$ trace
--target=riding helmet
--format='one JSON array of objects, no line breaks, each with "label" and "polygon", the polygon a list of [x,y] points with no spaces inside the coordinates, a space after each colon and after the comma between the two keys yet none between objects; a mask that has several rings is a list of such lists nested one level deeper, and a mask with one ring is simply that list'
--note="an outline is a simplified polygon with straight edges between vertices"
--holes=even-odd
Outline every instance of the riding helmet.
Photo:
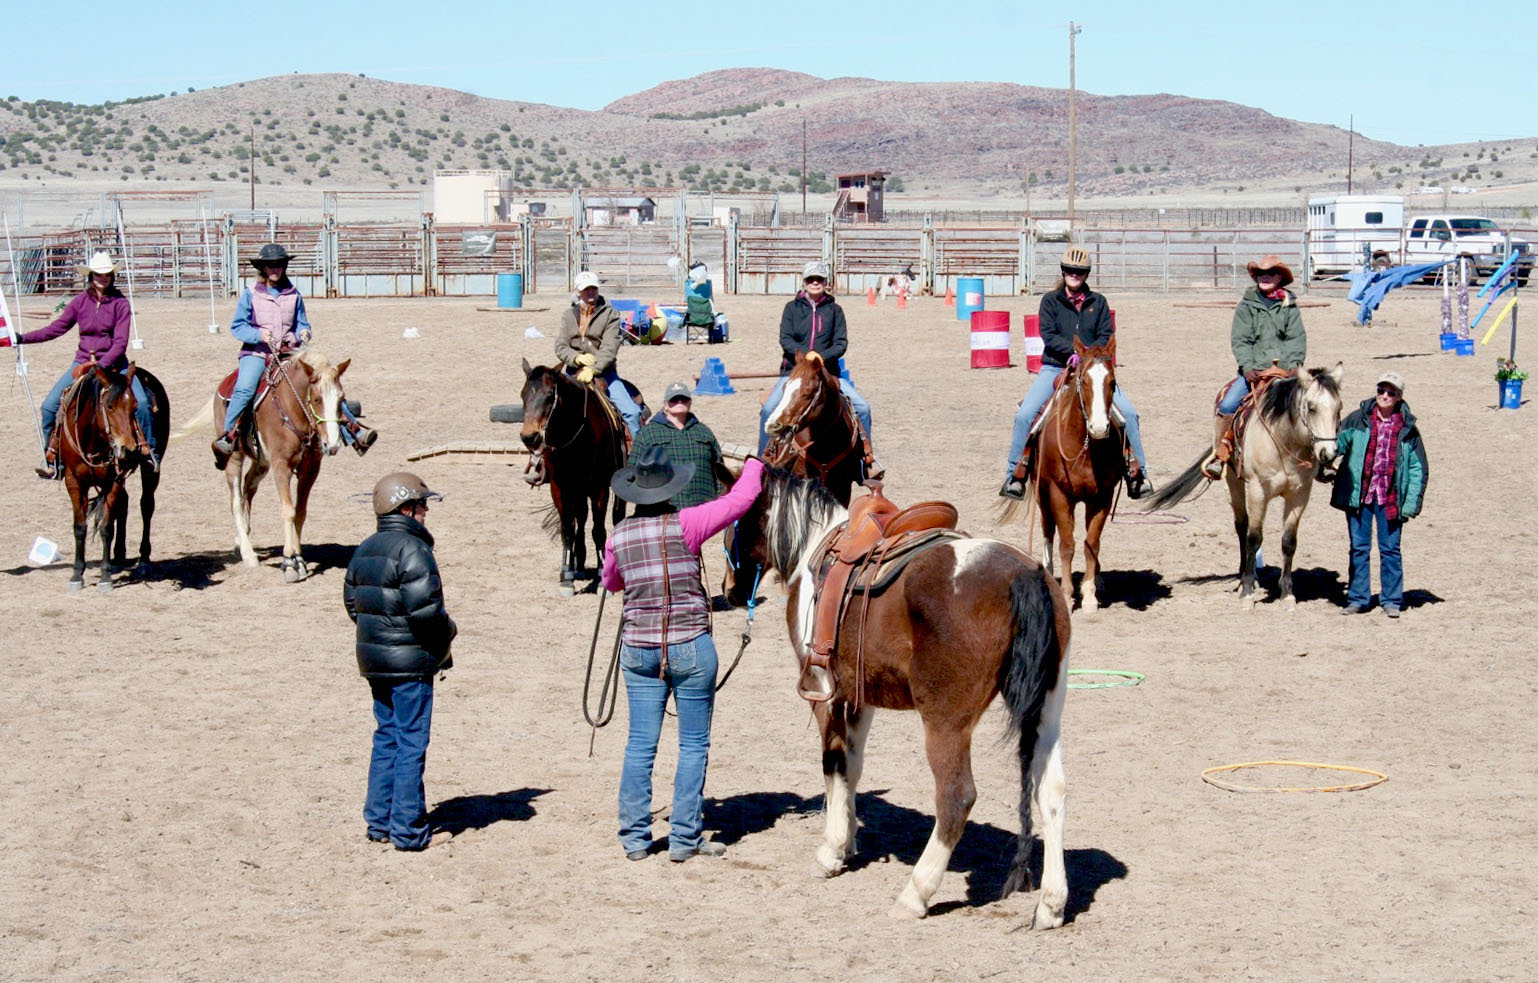
[{"label": "riding helmet", "polygon": [[441,500],[444,496],[428,489],[424,482],[415,474],[408,472],[394,472],[383,477],[376,483],[372,495],[372,502],[376,515],[385,515],[400,509],[402,506],[420,501]]},{"label": "riding helmet", "polygon": [[1060,264],[1063,271],[1088,275],[1092,268],[1091,255],[1085,247],[1078,245],[1072,245],[1065,250]]}]

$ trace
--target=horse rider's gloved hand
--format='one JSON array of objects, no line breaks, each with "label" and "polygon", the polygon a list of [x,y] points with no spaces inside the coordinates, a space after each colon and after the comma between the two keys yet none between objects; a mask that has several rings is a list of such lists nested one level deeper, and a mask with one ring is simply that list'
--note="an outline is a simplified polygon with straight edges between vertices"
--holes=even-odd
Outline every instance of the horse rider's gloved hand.
[{"label": "horse rider's gloved hand", "polygon": [[311,333],[308,331],[302,331],[298,333],[297,338],[298,342],[301,347],[307,345],[311,339]]},{"label": "horse rider's gloved hand", "polygon": [[575,362],[580,366],[591,367],[596,365],[596,356],[589,353],[581,353],[576,356]]},{"label": "horse rider's gloved hand", "polygon": [[[579,370],[576,376],[578,382],[585,384],[591,382],[595,375],[594,368],[590,365],[586,365]],[[590,358],[592,356],[585,356]]]}]

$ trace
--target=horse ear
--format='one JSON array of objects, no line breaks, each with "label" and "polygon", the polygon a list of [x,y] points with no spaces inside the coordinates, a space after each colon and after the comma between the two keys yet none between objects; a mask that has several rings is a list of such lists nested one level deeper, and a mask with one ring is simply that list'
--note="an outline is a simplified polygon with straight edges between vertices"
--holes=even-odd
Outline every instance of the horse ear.
[{"label": "horse ear", "polygon": [[733,486],[740,477],[741,467],[734,468],[723,460],[717,460],[712,463],[712,469],[718,482],[729,489]]},{"label": "horse ear", "polygon": [[1344,369],[1343,361],[1338,361],[1334,367],[1329,372],[1330,377],[1339,385],[1343,381]]},{"label": "horse ear", "polygon": [[340,379],[340,378],[350,364],[350,357],[340,362],[335,369],[337,378]]},{"label": "horse ear", "polygon": [[532,367],[527,358],[526,357],[522,359],[521,365],[523,373],[526,379],[532,373]]},{"label": "horse ear", "polygon": [[1083,356],[1087,349],[1081,338],[1075,335],[1074,340],[1074,353]]},{"label": "horse ear", "polygon": [[130,362],[125,373],[125,379],[130,385],[136,373],[136,363]]}]

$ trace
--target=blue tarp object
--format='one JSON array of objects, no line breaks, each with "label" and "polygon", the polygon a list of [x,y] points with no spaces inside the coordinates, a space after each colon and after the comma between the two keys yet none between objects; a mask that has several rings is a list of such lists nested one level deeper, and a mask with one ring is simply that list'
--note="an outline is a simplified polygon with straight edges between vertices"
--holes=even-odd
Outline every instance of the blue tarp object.
[{"label": "blue tarp object", "polygon": [[1511,250],[1506,259],[1489,278],[1486,283],[1480,290],[1477,296],[1482,297],[1491,291],[1500,281],[1503,277],[1509,273],[1521,255],[1515,250]]},{"label": "blue tarp object", "polygon": [[1381,303],[1389,290],[1417,281],[1453,261],[1443,261],[1435,263],[1399,266],[1381,270],[1364,270],[1346,275],[1352,285],[1347,299],[1360,305],[1356,320],[1357,324],[1366,325],[1371,321],[1373,313]]},{"label": "blue tarp object", "polygon": [[1471,329],[1478,326],[1482,319],[1489,310],[1493,303],[1516,286],[1516,282],[1514,278],[1507,281],[1505,285],[1501,286],[1491,298],[1487,300],[1471,323]]}]

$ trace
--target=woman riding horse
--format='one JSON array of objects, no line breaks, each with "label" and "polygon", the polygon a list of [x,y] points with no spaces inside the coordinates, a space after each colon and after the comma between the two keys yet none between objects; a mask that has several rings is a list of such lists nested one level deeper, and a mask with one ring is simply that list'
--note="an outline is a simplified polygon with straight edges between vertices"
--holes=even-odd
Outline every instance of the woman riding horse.
[{"label": "woman riding horse", "polygon": [[[224,470],[235,447],[241,416],[250,406],[271,355],[307,345],[312,333],[302,296],[286,275],[290,257],[282,244],[268,243],[250,262],[258,272],[259,279],[241,293],[229,332],[243,344],[238,361],[238,375],[225,418],[223,432],[212,444],[216,468]],[[343,438],[362,457],[377,438],[377,432],[358,423],[345,401],[341,406]]]},{"label": "woman riding horse", "polygon": [[[39,476],[46,479],[61,479],[64,475],[54,435],[62,395],[73,379],[79,366],[93,362],[114,373],[125,373],[128,365],[126,354],[130,340],[131,312],[129,301],[115,286],[115,274],[119,268],[106,252],[96,252],[87,264],[76,268],[87,281],[87,288],[71,300],[58,318],[44,328],[16,335],[16,344],[34,344],[62,336],[73,326],[79,326],[77,351],[71,367],[62,374],[44,399],[41,408],[41,420],[46,451],[44,464],[36,469]],[[156,460],[164,450],[163,443],[155,443],[152,408],[141,381],[136,378],[129,383],[136,405],[136,421]],[[11,343],[8,337],[0,336],[0,347],[9,347]]]},{"label": "woman riding horse", "polygon": [[[1042,298],[1039,310],[1039,326],[1044,347],[1042,369],[1018,407],[1014,423],[1005,480],[999,495],[1016,500],[1024,499],[1026,480],[1031,471],[1031,451],[1029,440],[1035,421],[1047,403],[1074,350],[1075,338],[1090,347],[1104,347],[1112,341],[1114,330],[1107,298],[1089,289],[1087,280],[1092,268],[1090,252],[1082,246],[1070,246],[1064,253],[1060,268],[1062,275],[1056,288]],[[1123,421],[1131,452],[1126,469],[1128,497],[1137,500],[1153,488],[1146,475],[1146,456],[1142,445],[1137,411],[1118,384],[1111,395],[1114,404]]]}]

